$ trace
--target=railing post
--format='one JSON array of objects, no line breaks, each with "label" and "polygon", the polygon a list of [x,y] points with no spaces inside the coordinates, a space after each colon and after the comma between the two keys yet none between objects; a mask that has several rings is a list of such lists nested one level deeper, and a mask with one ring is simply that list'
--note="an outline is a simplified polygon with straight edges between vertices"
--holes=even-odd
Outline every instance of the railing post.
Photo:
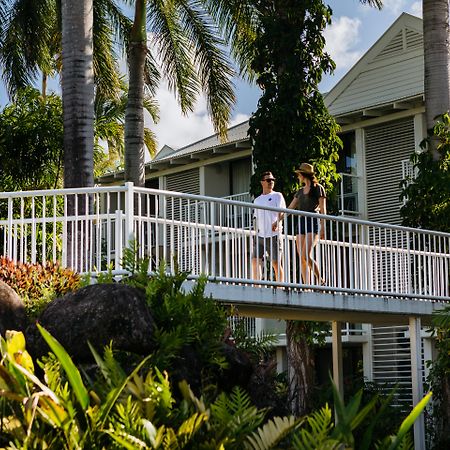
[{"label": "railing post", "polygon": [[8,199],[8,226],[7,245],[7,249],[6,256],[12,260],[13,258],[12,244],[13,242],[13,200],[10,196]]},{"label": "railing post", "polygon": [[123,256],[122,250],[125,243],[122,242],[122,210],[115,210],[115,241],[114,252],[115,266],[115,270],[120,270],[122,267],[122,254]]},{"label": "railing post", "polygon": [[125,193],[125,212],[124,210],[125,218],[124,241],[123,245],[127,248],[134,239],[134,186],[132,182],[126,182],[125,185],[126,188]]}]

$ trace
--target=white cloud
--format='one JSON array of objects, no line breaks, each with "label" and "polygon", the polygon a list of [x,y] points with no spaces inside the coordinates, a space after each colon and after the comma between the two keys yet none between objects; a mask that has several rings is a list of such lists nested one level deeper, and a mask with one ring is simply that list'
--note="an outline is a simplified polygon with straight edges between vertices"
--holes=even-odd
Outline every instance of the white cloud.
[{"label": "white cloud", "polygon": [[411,5],[410,10],[411,14],[416,15],[414,16],[422,17],[422,1],[416,1]]},{"label": "white cloud", "polygon": [[324,35],[326,40],[326,45],[325,49],[331,56],[335,62],[338,69],[343,69],[351,67],[360,57],[362,53],[361,51],[355,49],[359,42],[359,33],[361,25],[361,20],[358,18],[351,18],[346,16],[342,16],[333,21],[332,25],[325,29]]},{"label": "white cloud", "polygon": [[387,11],[396,16],[403,12],[406,8],[407,1],[405,0],[383,0],[383,10]]},{"label": "white cloud", "polygon": [[[203,96],[199,98],[193,112],[187,115],[183,115],[173,92],[169,90],[165,83],[157,91],[156,97],[160,107],[160,121],[156,125],[152,123],[149,117],[146,117],[146,125],[156,134],[158,142],[158,150],[165,145],[175,148],[180,148],[214,134],[213,126],[207,110],[206,100]],[[230,122],[230,127],[248,119],[247,115],[241,113],[237,113]]]}]

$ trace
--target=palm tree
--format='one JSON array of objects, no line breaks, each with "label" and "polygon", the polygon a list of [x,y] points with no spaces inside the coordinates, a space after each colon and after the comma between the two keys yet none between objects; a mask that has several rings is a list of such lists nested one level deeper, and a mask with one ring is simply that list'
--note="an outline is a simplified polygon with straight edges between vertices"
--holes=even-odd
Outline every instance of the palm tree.
[{"label": "palm tree", "polygon": [[[65,123],[65,138],[64,142],[66,174],[65,186],[88,186],[93,184],[92,164],[93,156],[94,84],[96,92],[104,98],[119,99],[121,85],[117,63],[117,56],[114,50],[114,34],[124,34],[130,22],[110,0],[92,0],[74,8],[67,2],[60,2],[56,0],[36,0],[31,3],[25,0],[0,1],[0,27],[1,31],[0,60],[4,66],[3,77],[11,97],[14,97],[18,89],[34,84],[42,73],[42,93],[45,97],[47,77],[60,73],[62,71]],[[85,41],[80,41],[79,36],[86,36]],[[82,113],[80,117],[76,117],[77,111]],[[60,29],[64,26],[64,35]],[[62,44],[66,48],[61,51]],[[86,27],[86,34],[82,31]],[[64,59],[62,63],[61,52]]]},{"label": "palm tree", "polygon": [[[449,33],[450,29],[449,24],[449,4],[448,0],[423,0],[423,29],[424,51],[424,78],[425,112],[427,129],[432,129],[438,116],[450,110],[450,52]],[[438,160],[440,155],[437,149],[437,145],[435,141],[431,140],[430,151],[434,160]]]},{"label": "palm tree", "polygon": [[[162,74],[168,79],[169,87],[176,91],[183,114],[191,111],[200,92],[205,93],[208,101],[208,110],[212,118],[215,129],[224,138],[230,115],[231,107],[235,100],[231,78],[234,72],[223,50],[223,44],[231,43],[233,55],[237,57],[238,63],[243,71],[247,66],[246,57],[252,34],[251,20],[252,10],[250,3],[236,0],[204,0],[200,2],[192,2],[185,0],[177,0],[167,3],[154,0],[135,0],[134,21],[129,36],[128,49],[129,93],[126,116],[125,135],[125,167],[126,179],[140,186],[144,185],[145,180],[144,167],[144,147],[143,130],[144,120],[142,102],[145,87],[153,94]],[[148,41],[156,53],[159,65],[149,52]],[[147,25],[152,32],[151,38],[147,40]]]},{"label": "palm tree", "polygon": [[[128,96],[128,90],[124,83],[123,88],[123,94],[116,98],[106,97],[97,91],[95,101],[94,155],[94,176],[101,176],[105,171],[112,170],[123,169],[124,165],[124,144],[125,114]],[[144,109],[152,119],[153,123],[157,123],[159,119],[159,109],[155,100],[146,94],[143,101]],[[150,154],[153,158],[156,152],[156,135],[149,129],[144,127],[144,143]]]},{"label": "palm tree", "polygon": [[80,0],[74,3],[69,0],[62,0],[62,89],[64,124],[64,187],[72,187],[93,186],[94,100],[93,42],[93,0]]}]

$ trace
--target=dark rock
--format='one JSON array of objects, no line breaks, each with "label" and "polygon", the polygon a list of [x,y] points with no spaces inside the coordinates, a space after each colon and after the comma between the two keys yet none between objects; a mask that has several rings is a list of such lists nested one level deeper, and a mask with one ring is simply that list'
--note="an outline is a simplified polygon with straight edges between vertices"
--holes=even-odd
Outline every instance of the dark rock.
[{"label": "dark rock", "polygon": [[[153,340],[154,322],[148,309],[143,291],[126,285],[116,284],[98,284],[88,286],[66,295],[51,302],[36,320],[59,341],[70,355],[77,361],[88,361],[93,358],[87,343],[88,340],[102,355],[103,348],[112,341],[114,349],[128,351],[139,354],[149,354],[153,347]],[[49,349],[34,323],[27,330],[27,339],[30,352],[35,358],[48,353]]]},{"label": "dark rock", "polygon": [[16,292],[8,285],[4,282],[0,280],[0,334],[4,337],[7,330],[12,330],[23,331],[26,325],[26,316],[24,304],[22,300]]}]

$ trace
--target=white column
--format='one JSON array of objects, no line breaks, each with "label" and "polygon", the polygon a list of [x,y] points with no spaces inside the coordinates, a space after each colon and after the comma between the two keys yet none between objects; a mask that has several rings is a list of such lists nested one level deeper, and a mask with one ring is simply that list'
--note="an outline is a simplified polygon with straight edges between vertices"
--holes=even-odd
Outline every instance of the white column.
[{"label": "white column", "polygon": [[367,219],[367,212],[366,189],[366,175],[365,154],[364,131],[362,128],[356,128],[355,131],[355,139],[356,153],[357,165],[358,187],[357,191],[358,195],[358,209],[360,214],[360,218]]},{"label": "white column", "polygon": [[128,247],[130,243],[134,238],[134,186],[132,182],[126,182],[125,185],[126,189],[125,194],[125,234],[124,238],[125,242],[122,244],[126,247]]},{"label": "white column", "polygon": [[343,376],[342,349],[342,343],[341,322],[333,321],[332,324],[332,350],[333,372],[333,379],[335,384],[342,399],[344,399]]},{"label": "white column", "polygon": [[[411,350],[411,367],[412,385],[413,405],[416,406],[423,397],[423,390],[422,377],[423,371],[421,353],[421,322],[420,318],[410,316],[409,321],[410,344]],[[423,412],[414,423],[414,446],[415,450],[420,450],[425,449],[425,434],[424,417]]]},{"label": "white column", "polygon": [[373,381],[373,349],[372,330],[373,324],[363,324],[363,328],[367,337],[367,342],[363,343],[362,347],[363,355],[363,372],[364,378],[369,381]]}]

